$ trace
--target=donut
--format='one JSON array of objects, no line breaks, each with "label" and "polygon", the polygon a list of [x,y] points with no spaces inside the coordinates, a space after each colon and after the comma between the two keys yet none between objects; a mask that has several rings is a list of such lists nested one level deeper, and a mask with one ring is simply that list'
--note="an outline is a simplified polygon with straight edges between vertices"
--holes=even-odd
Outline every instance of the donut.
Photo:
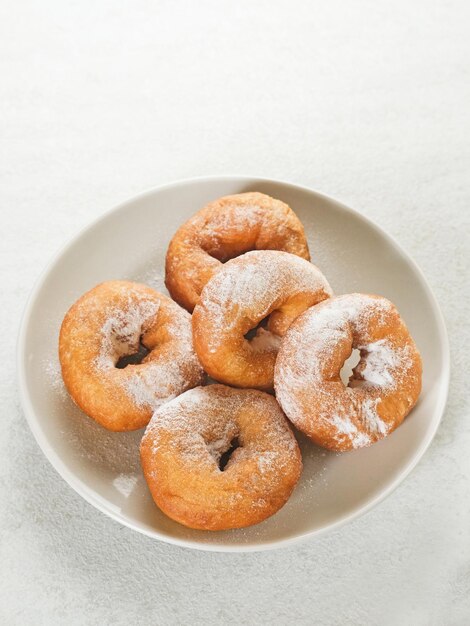
[{"label": "donut", "polygon": [[[274,376],[276,397],[290,421],[316,444],[333,451],[344,451],[369,445],[383,438],[399,426],[416,403],[421,390],[422,364],[419,352],[396,308],[390,301],[380,296],[355,293],[333,298],[307,310],[292,324],[282,341],[279,351]],[[346,387],[340,379],[340,370],[354,348],[360,352],[360,360],[354,369]]]},{"label": "donut", "polygon": [[[281,337],[295,318],[309,307],[329,297],[332,293],[328,282],[318,268],[300,257],[282,251],[252,251],[227,262],[223,267],[207,284],[202,291],[200,301],[195,307],[192,319],[194,347],[201,362],[207,373],[216,380],[235,386],[272,390],[274,366]],[[267,327],[256,327],[260,322],[267,323]],[[251,331],[254,337],[245,337]]]},{"label": "donut", "polygon": [[[203,372],[192,346],[190,315],[169,298],[142,284],[118,280],[101,283],[86,293],[68,310],[61,327],[59,339],[59,356],[64,383],[73,400],[89,416],[109,430],[124,431],[142,428],[147,424],[155,409],[184,391],[202,383]],[[123,357],[140,353],[148,352],[141,362],[122,366]]]},{"label": "donut", "polygon": [[285,251],[310,260],[309,252],[303,226],[289,206],[281,201],[257,192],[251,192],[223,197],[207,205],[180,227],[170,242],[166,257],[165,278],[166,287],[175,301],[191,312],[198,300],[203,287],[214,274],[219,271],[225,262],[250,250],[271,249]]},{"label": "donut", "polygon": [[266,393],[254,390],[239,390],[216,384],[189,390],[156,411],[145,432],[140,449],[143,472],[152,496],[158,507],[170,518],[190,528],[215,531],[244,527],[259,523],[275,513],[286,503],[300,476],[302,468],[301,454],[296,439],[276,400]]}]

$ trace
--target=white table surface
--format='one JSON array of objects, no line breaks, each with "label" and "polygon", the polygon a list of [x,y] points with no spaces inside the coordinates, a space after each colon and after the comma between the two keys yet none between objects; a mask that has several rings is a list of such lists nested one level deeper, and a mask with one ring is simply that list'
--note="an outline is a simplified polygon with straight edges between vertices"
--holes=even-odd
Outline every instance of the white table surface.
[{"label": "white table surface", "polygon": [[[468,401],[470,197],[468,182],[470,163],[469,3],[465,0],[373,2],[325,2],[256,0],[232,2],[104,1],[41,2],[4,0],[0,5],[0,71],[1,350],[0,525],[0,624],[179,624],[462,625],[470,623],[470,414]],[[441,304],[450,332],[453,367],[449,405],[436,439],[416,470],[387,500],[365,516],[331,534],[289,549],[255,554],[215,554],[181,549],[141,536],[103,516],[74,493],[46,461],[30,433],[19,404],[13,367],[17,326],[28,292],[51,255],[81,227],[111,206],[146,188],[180,178],[219,173],[251,174],[284,179],[314,187],[362,211],[395,236],[420,264]]]}]

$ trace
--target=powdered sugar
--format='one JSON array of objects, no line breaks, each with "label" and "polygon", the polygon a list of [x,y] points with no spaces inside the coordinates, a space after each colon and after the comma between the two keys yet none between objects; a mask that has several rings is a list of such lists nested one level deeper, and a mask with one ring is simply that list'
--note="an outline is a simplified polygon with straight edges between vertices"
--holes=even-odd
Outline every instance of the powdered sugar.
[{"label": "powdered sugar", "polygon": [[226,336],[233,332],[243,315],[253,319],[253,326],[295,294],[305,294],[305,298],[317,302],[331,295],[331,289],[322,273],[313,265],[304,259],[284,252],[267,250],[249,252],[228,262],[211,280],[202,291],[200,303],[196,306],[202,327],[208,329],[208,350],[217,350],[226,340]]},{"label": "powdered sugar", "polygon": [[234,240],[243,241],[248,250],[270,248],[290,251],[297,250],[308,257],[308,249],[302,225],[292,210],[284,203],[267,195],[256,192],[248,192],[224,197],[208,204],[191,218],[178,232],[176,236],[182,238],[188,248],[196,242],[212,255],[219,259],[221,248],[226,241],[233,245]]},{"label": "powdered sugar", "polygon": [[[218,464],[222,455],[227,451],[231,441],[229,432],[224,432],[221,437],[205,443],[210,454]],[[227,431],[231,431],[235,425],[228,424]]]},{"label": "powdered sugar", "polygon": [[246,389],[235,389],[216,384],[188,391],[156,411],[144,434],[141,446],[141,455],[144,473],[155,501],[164,510],[171,505],[172,518],[191,524],[201,518],[203,527],[215,530],[257,523],[275,512],[286,501],[299,478],[302,467],[300,451],[295,438],[279,406],[273,397],[265,393]]},{"label": "powdered sugar", "polygon": [[[201,383],[203,379],[203,372],[192,345],[191,316],[167,297],[143,285],[126,281],[109,281],[98,286],[83,296],[71,310],[71,321],[67,326],[68,335],[62,348],[64,360],[72,362],[71,372],[79,381],[92,379],[93,383],[89,388],[91,410],[99,404],[101,413],[113,412],[113,404],[129,403],[130,411],[137,407],[142,409],[144,415],[185,390]],[[141,340],[149,352],[140,363],[130,364],[122,368],[115,367],[121,357],[138,353]],[[83,392],[82,404],[88,402]]]},{"label": "powdered sugar", "polygon": [[[272,474],[272,481],[286,462],[290,463],[291,455],[296,453],[297,443],[279,407],[273,398],[264,393],[251,390],[237,390],[220,385],[212,385],[205,387],[197,387],[182,394],[156,411],[145,432],[145,438],[152,439],[152,452],[158,454],[161,436],[165,433],[170,433],[182,457],[192,462],[207,463],[209,457],[215,461],[212,470],[218,472],[217,464],[222,454],[229,449],[234,438],[238,438],[241,446],[236,449],[227,466],[230,467],[232,461],[242,463],[252,458],[256,461],[260,474]],[[257,441],[251,440],[252,435],[248,435],[247,415],[256,416],[260,426],[257,431]]]},{"label": "powdered sugar", "polygon": [[[218,241],[227,237],[227,233],[230,233],[233,239],[233,232],[237,231],[244,234],[245,238],[249,237],[254,240],[265,220],[266,214],[266,210],[255,204],[249,203],[238,204],[234,201],[223,210],[217,209],[210,214],[211,218],[209,221],[205,220],[202,229],[199,231],[206,244],[211,241],[215,244]],[[207,212],[208,208],[201,210],[201,215]],[[239,201],[244,197],[241,193],[238,197]],[[276,225],[280,231],[281,224]],[[197,215],[192,220],[197,221]],[[252,232],[256,227],[257,233]]]},{"label": "powdered sugar", "polygon": [[[331,426],[339,444],[349,439],[352,448],[367,445],[384,436],[394,427],[399,416],[390,415],[382,399],[393,394],[401,394],[406,378],[419,356],[393,305],[384,298],[359,294],[336,297],[311,309],[293,324],[282,343],[276,366],[275,379],[276,395],[288,417],[301,429],[306,428],[308,432],[316,432],[319,424],[324,424],[331,437]],[[339,374],[342,364],[340,355],[348,354],[354,348],[359,348],[361,357],[346,388],[340,381]]]},{"label": "powdered sugar", "polygon": [[343,434],[350,436],[354,435],[357,431],[357,427],[348,419],[336,414],[330,416],[330,421],[334,426],[338,432],[338,433]]},{"label": "powdered sugar", "polygon": [[172,294],[190,310],[196,305],[203,287],[211,275],[223,269],[221,264],[247,252],[261,250],[280,250],[309,259],[308,247],[303,227],[297,217],[287,205],[264,194],[252,192],[223,197],[208,204],[181,226],[170,243],[166,259],[166,284]]},{"label": "powdered sugar", "polygon": [[358,346],[359,349],[364,352],[364,366],[359,370],[363,380],[367,383],[381,387],[392,387],[396,385],[396,380],[395,371],[400,367],[405,369],[411,365],[411,360],[409,354],[409,346],[397,347],[392,346],[389,340],[382,339],[375,342]]},{"label": "powdered sugar", "polygon": [[370,433],[384,436],[388,433],[389,427],[379,416],[377,410],[377,405],[381,402],[381,398],[376,398],[368,397],[363,399],[362,404],[362,418],[366,428]]},{"label": "powdered sugar", "polygon": [[261,473],[265,473],[266,471],[270,471],[274,468],[279,456],[276,452],[271,451],[267,451],[257,456],[257,461],[258,467]]},{"label": "powdered sugar", "polygon": [[131,354],[138,349],[140,337],[155,320],[160,304],[158,300],[145,299],[140,297],[136,299],[134,294],[128,294],[126,300],[115,307],[110,307],[106,313],[105,321],[101,329],[101,349],[96,361],[97,368],[101,370],[112,368],[120,357]]},{"label": "powdered sugar", "polygon": [[68,396],[61,374],[60,362],[57,357],[50,360],[45,360],[43,363],[43,370],[47,377],[49,383],[53,390],[57,393],[58,397],[62,400],[66,399]]},{"label": "powdered sugar", "polygon": [[362,447],[371,443],[371,440],[367,433],[362,432],[358,430],[357,426],[353,423],[349,417],[343,417],[334,413],[329,421],[334,427],[340,437],[344,435],[349,438],[354,448]]},{"label": "powdered sugar", "polygon": [[134,489],[138,481],[138,476],[134,473],[119,473],[113,481],[113,486],[126,498],[128,498]]},{"label": "powdered sugar", "polygon": [[362,432],[358,430],[351,439],[352,447],[355,449],[368,446],[372,443],[371,437],[366,433]]},{"label": "powdered sugar", "polygon": [[163,363],[159,362],[147,362],[145,368],[141,368],[125,381],[124,386],[138,407],[150,406],[154,409],[158,408],[161,404],[170,400],[178,395],[182,389],[185,389],[191,386],[191,380],[186,377],[180,362],[177,360]]}]

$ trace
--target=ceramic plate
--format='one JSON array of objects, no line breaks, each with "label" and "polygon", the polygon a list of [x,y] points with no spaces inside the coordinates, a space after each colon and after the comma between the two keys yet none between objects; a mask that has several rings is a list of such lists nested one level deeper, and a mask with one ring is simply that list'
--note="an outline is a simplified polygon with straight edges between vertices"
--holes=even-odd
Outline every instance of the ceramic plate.
[{"label": "ceramic plate", "polygon": [[[401,482],[421,458],[437,430],[445,404],[449,377],[449,355],[445,326],[437,304],[419,268],[391,237],[357,212],[313,190],[281,182],[245,177],[212,177],[179,182],[148,191],[110,211],[79,234],[55,258],[37,283],[24,312],[18,343],[19,388],[26,417],[43,452],[62,477],[88,502],[123,525],[169,543],[206,550],[237,551],[270,549],[320,534],[360,515],[384,498]],[[423,390],[419,403],[400,428],[373,447],[343,454],[326,452],[299,437],[305,463],[302,477],[290,500],[280,512],[259,525],[247,529],[212,533],[187,529],[166,517],[153,503],[140,470],[138,448],[142,432],[109,433],[83,414],[70,400],[61,382],[57,357],[58,332],[63,316],[71,304],[83,293],[102,281],[121,278],[144,282],[166,293],[163,282],[165,249],[177,228],[204,204],[223,195],[256,190],[281,199],[292,207],[305,226],[314,263],[325,273],[336,294],[358,291],[384,295],[396,304],[421,351],[424,367]]]}]

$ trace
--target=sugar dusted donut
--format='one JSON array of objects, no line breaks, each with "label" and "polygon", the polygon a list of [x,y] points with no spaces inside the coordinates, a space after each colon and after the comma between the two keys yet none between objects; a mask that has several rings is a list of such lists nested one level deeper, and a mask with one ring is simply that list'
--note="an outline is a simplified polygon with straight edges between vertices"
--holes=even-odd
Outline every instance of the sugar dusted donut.
[{"label": "sugar dusted donut", "polygon": [[[252,251],[227,262],[203,289],[199,303],[195,308],[192,319],[194,347],[205,370],[216,380],[239,387],[251,387],[268,390],[272,389],[274,366],[280,339],[294,319],[309,307],[329,297],[332,292],[327,280],[315,266],[300,257],[282,251]],[[269,316],[267,328],[259,327],[251,340],[244,336],[255,327]]]},{"label": "sugar dusted donut", "polygon": [[252,192],[223,197],[207,205],[181,226],[170,242],[166,258],[165,280],[167,288],[174,299],[191,312],[198,300],[203,287],[214,274],[221,269],[224,262],[250,250],[269,249],[285,251],[309,260],[309,251],[302,224],[287,204],[260,193]]},{"label": "sugar dusted donut", "polygon": [[[184,391],[201,383],[204,374],[192,347],[190,315],[167,297],[143,285],[125,281],[109,281],[101,284],[85,294],[69,309],[62,324],[59,341],[59,355],[64,383],[73,399],[80,408],[104,427],[116,432],[144,428],[156,408]],[[140,364],[130,364],[123,368],[116,367],[122,357],[138,353],[141,343],[148,352]]]},{"label": "sugar dusted donut", "polygon": [[[275,369],[275,389],[277,398],[290,421],[319,445],[331,450],[344,451],[369,445],[386,436],[400,424],[416,403],[421,389],[422,365],[420,355],[404,323],[394,305],[384,297],[355,293],[334,298],[306,311],[291,326],[282,341]],[[340,370],[354,347],[360,351],[360,361],[354,369],[348,387],[340,380]]]},{"label": "sugar dusted donut", "polygon": [[155,502],[163,512],[175,521],[195,529],[220,530],[244,527],[258,523],[277,512],[287,501],[300,476],[302,468],[301,454],[295,438],[278,404],[272,396],[256,390],[236,390],[219,384],[190,390],[157,410],[147,428],[141,443],[141,459],[144,475]]}]

